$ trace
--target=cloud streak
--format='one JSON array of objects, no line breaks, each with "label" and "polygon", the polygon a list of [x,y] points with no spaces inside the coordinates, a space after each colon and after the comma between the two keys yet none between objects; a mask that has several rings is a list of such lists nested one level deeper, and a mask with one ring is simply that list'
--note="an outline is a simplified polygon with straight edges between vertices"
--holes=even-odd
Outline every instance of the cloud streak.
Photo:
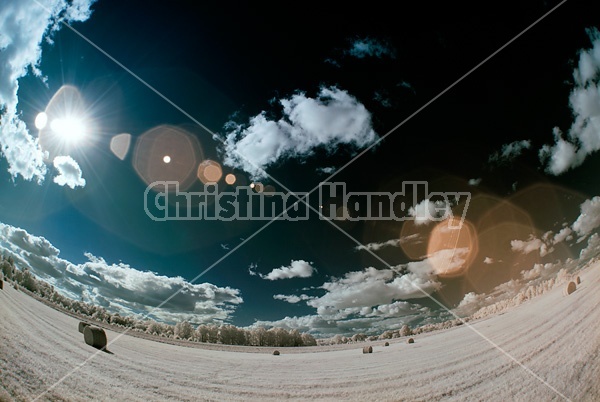
[{"label": "cloud streak", "polygon": [[531,149],[531,140],[522,140],[520,141],[515,141],[511,143],[502,145],[501,150],[494,153],[490,155],[488,160],[490,163],[497,164],[508,163],[512,161],[522,154],[524,150]]}]

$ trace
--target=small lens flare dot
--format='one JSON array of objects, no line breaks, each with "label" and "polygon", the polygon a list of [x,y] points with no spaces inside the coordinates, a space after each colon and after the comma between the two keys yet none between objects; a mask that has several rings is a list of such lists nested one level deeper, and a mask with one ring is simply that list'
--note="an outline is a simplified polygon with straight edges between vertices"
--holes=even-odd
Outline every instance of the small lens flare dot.
[{"label": "small lens flare dot", "polygon": [[163,162],[167,164],[171,162],[171,157],[169,155],[165,155],[163,158]]},{"label": "small lens flare dot", "polygon": [[230,173],[231,174],[227,174],[225,178],[225,182],[230,185],[233,185],[236,181],[236,177],[235,175]]},{"label": "small lens flare dot", "polygon": [[41,112],[36,116],[34,124],[36,128],[40,130],[44,129],[46,126],[48,121],[48,117],[46,113],[45,112]]}]

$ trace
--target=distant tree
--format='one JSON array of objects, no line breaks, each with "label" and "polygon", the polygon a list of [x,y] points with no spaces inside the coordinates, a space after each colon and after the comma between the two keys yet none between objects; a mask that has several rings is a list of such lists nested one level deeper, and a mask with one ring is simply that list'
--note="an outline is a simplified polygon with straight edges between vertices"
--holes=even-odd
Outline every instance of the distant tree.
[{"label": "distant tree", "polygon": [[156,335],[160,335],[162,332],[162,327],[158,322],[154,321],[148,325],[146,332],[150,334]]},{"label": "distant tree", "polygon": [[197,328],[195,332],[196,334],[196,340],[197,338],[199,342],[208,342],[208,329],[207,325],[203,324],[202,324],[197,327]]},{"label": "distant tree", "polygon": [[193,337],[194,333],[194,329],[188,321],[184,321],[176,324],[174,328],[174,336],[178,337],[182,339],[189,339]]},{"label": "distant tree", "polygon": [[305,346],[315,346],[317,345],[317,341],[316,340],[311,334],[307,333],[302,333],[301,335],[302,341],[302,345]]},{"label": "distant tree", "polygon": [[365,334],[361,333],[357,334],[354,334],[351,338],[352,341],[355,342],[360,342],[365,341],[367,337]]},{"label": "distant tree", "polygon": [[402,326],[399,332],[400,334],[400,336],[409,336],[413,334],[412,331],[409,326],[405,324],[405,325]]},{"label": "distant tree", "polygon": [[2,272],[5,278],[9,279],[13,279],[13,269],[10,263],[6,260],[2,260],[0,263]]},{"label": "distant tree", "polygon": [[379,336],[379,339],[392,339],[393,335],[393,331],[388,331],[390,330],[386,331]]}]

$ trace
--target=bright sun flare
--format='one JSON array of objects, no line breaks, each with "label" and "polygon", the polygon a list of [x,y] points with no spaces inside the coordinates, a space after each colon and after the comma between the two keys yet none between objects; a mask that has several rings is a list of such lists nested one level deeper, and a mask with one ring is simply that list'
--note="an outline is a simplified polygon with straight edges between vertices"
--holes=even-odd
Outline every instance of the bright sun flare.
[{"label": "bright sun flare", "polygon": [[76,142],[85,136],[85,126],[81,120],[73,117],[67,117],[65,118],[56,118],[51,122],[50,127],[54,133],[67,142]]}]

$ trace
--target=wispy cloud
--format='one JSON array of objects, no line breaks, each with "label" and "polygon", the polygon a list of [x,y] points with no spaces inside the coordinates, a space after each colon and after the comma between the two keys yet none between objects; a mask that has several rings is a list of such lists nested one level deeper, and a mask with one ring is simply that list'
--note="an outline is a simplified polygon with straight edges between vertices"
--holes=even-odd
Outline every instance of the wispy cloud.
[{"label": "wispy cloud", "polygon": [[370,57],[382,58],[385,57],[396,58],[396,50],[388,41],[369,37],[359,38],[352,40],[350,48],[345,52],[346,54],[360,59]]},{"label": "wispy cloud", "polygon": [[488,161],[493,164],[509,163],[522,154],[525,149],[530,149],[531,145],[531,140],[521,140],[502,145],[501,150],[493,153],[489,156]]},{"label": "wispy cloud", "polygon": [[346,91],[333,87],[322,87],[316,98],[312,98],[301,92],[279,102],[283,109],[283,117],[278,120],[270,120],[264,112],[251,118],[249,124],[243,125],[230,122],[226,126],[227,132],[225,137],[224,156],[224,164],[244,170],[254,178],[262,178],[266,175],[263,170],[277,162],[289,159],[300,159],[308,157],[319,147],[331,152],[341,145],[347,145],[356,148],[362,148],[374,143],[378,137],[372,127],[371,115],[364,105]]},{"label": "wispy cloud", "polygon": [[91,6],[96,0],[80,0],[72,2],[66,2],[62,0],[48,0],[41,2],[44,7],[31,0],[4,0],[0,12],[0,108],[1,112],[0,125],[0,148],[8,163],[8,171],[14,180],[18,175],[27,180],[43,181],[47,171],[44,161],[44,155],[39,145],[37,138],[31,135],[17,108],[18,102],[19,79],[25,76],[30,72],[41,78],[43,73],[39,70],[42,55],[41,44],[44,38],[50,43],[53,32],[60,30],[61,22],[87,21],[91,14]]},{"label": "wispy cloud", "polygon": [[468,184],[472,186],[478,186],[482,181],[482,179],[480,178],[473,178],[468,180]]},{"label": "wispy cloud", "polygon": [[277,294],[272,297],[277,300],[281,300],[287,302],[291,304],[295,304],[301,301],[304,301],[313,299],[314,297],[309,296],[304,294],[298,295],[300,296],[294,295],[289,295]]},{"label": "wispy cloud", "polygon": [[383,248],[390,247],[397,247],[408,242],[419,242],[419,233],[413,234],[394,239],[389,240],[381,242],[372,242],[365,245],[360,245],[355,247],[356,250],[364,250],[377,251]]}]

